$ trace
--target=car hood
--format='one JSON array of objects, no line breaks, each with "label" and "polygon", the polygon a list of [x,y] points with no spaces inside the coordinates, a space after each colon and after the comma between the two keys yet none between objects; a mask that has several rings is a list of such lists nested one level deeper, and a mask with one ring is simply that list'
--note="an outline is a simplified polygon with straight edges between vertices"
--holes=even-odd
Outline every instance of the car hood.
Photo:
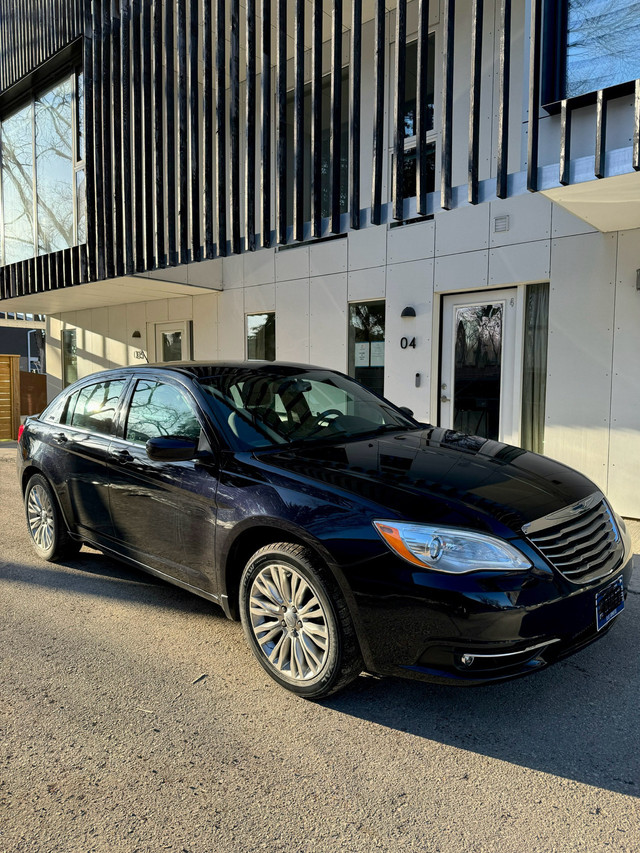
[{"label": "car hood", "polygon": [[513,446],[440,428],[429,427],[425,429],[397,432],[354,440],[301,444],[286,450],[257,455],[263,464],[346,491],[370,502],[377,512],[384,507],[387,517],[489,529],[506,527],[517,534],[523,525],[576,502],[597,491],[597,487],[583,475],[553,460]]}]

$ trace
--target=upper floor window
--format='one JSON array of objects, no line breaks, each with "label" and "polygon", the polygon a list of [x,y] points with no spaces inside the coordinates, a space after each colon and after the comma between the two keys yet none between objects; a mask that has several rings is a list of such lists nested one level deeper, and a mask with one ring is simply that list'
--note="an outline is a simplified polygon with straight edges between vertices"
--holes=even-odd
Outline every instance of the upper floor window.
[{"label": "upper floor window", "polygon": [[547,104],[566,98],[573,98],[640,79],[640,2],[636,0],[563,0],[559,3],[547,3],[546,44],[545,55],[551,58],[550,67],[544,69],[547,76],[543,98]]},{"label": "upper floor window", "polygon": [[48,254],[85,241],[84,151],[80,129],[82,122],[82,74],[74,74],[67,77],[0,122],[0,184],[2,203],[0,211],[0,265],[15,263],[40,254]]}]

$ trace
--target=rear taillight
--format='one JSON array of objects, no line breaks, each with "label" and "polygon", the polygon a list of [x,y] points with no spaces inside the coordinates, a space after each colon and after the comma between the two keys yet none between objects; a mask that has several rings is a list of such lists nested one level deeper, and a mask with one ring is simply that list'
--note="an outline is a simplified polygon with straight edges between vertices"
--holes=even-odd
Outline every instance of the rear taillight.
[{"label": "rear taillight", "polygon": [[21,424],[19,427],[17,439],[19,443],[20,441],[24,431],[24,424]]}]

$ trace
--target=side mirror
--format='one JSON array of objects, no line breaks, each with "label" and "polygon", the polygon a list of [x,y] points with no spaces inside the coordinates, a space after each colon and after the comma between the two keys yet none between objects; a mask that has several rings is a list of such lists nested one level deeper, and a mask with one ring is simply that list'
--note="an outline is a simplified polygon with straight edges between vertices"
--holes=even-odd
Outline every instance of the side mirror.
[{"label": "side mirror", "polygon": [[401,406],[397,408],[399,409],[399,411],[404,415],[413,419],[414,413],[412,410],[405,406]]},{"label": "side mirror", "polygon": [[162,436],[149,439],[146,444],[146,451],[149,458],[154,461],[172,461],[174,462],[191,460],[198,456],[198,442],[190,439],[176,436]]}]

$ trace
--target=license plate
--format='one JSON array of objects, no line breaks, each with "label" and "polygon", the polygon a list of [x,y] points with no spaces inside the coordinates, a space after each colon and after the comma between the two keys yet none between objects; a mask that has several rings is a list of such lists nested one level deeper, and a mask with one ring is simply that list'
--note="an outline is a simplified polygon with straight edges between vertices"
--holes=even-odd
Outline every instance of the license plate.
[{"label": "license plate", "polygon": [[624,596],[623,579],[621,575],[612,583],[603,590],[596,594],[595,598],[597,627],[598,632],[604,627],[619,613],[624,609]]}]

